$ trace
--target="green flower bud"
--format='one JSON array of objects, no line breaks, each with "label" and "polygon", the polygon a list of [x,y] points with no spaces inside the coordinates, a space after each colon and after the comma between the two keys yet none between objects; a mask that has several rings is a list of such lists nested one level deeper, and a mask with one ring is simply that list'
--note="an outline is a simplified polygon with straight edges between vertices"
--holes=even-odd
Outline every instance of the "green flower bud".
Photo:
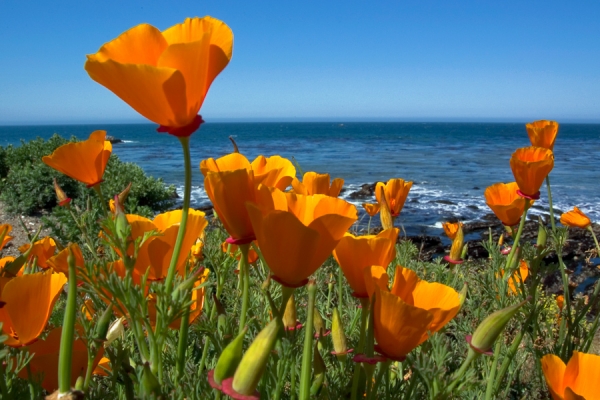
[{"label": "green flower bud", "polygon": [[459,294],[459,302],[461,308],[466,300],[466,299],[468,291],[468,286],[466,282],[465,282]]},{"label": "green flower bud", "polygon": [[467,340],[472,348],[477,352],[484,354],[489,354],[494,343],[503,331],[509,321],[518,311],[522,306],[530,300],[529,298],[518,304],[497,311],[490,315],[481,322],[471,337],[467,336]]},{"label": "green flower bud", "polygon": [[343,329],[340,316],[337,308],[333,308],[332,329],[332,333],[331,335],[335,352],[333,352],[336,356],[341,363],[346,360],[347,353],[349,352],[347,344],[346,336]]},{"label": "green flower bud", "polygon": [[246,395],[252,395],[255,391],[258,384],[264,372],[269,357],[277,339],[280,328],[280,323],[277,319],[273,319],[256,337],[244,355],[234,375],[231,385],[232,389],[241,394]]},{"label": "green flower bud", "polygon": [[538,230],[537,245],[538,251],[540,251],[544,249],[546,245],[547,241],[547,232],[545,227],[543,224],[541,217],[538,217],[539,228]]},{"label": "green flower bud", "polygon": [[106,340],[108,331],[111,324],[111,319],[113,314],[112,309],[112,303],[105,310],[102,314],[97,322],[95,329],[94,336],[94,340],[102,342]]},{"label": "green flower bud", "polygon": [[310,391],[311,396],[318,396],[325,380],[326,372],[326,367],[318,349],[318,345],[319,344],[315,343],[313,358],[313,382],[311,386]]},{"label": "green flower bud", "polygon": [[247,331],[247,327],[244,327],[243,331],[225,347],[220,356],[214,369],[213,378],[217,385],[221,385],[222,381],[233,376],[243,356],[243,344],[245,335]]},{"label": "green flower bud", "polygon": [[157,379],[154,375],[151,370],[148,362],[146,362],[143,367],[142,375],[140,385],[140,394],[142,398],[154,398],[160,396],[160,384]]},{"label": "green flower bud", "polygon": [[321,315],[318,310],[317,307],[314,307],[313,314],[314,314],[313,319],[313,326],[316,334],[319,338],[325,334],[325,325]]}]

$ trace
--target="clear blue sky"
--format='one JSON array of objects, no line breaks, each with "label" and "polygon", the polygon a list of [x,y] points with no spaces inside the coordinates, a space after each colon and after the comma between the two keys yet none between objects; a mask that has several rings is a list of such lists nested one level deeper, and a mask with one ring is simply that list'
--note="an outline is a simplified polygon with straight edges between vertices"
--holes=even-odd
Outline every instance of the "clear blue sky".
[{"label": "clear blue sky", "polygon": [[0,125],[15,124],[97,122],[141,122],[145,121],[108,90],[92,81],[83,69],[86,54],[96,52],[100,46],[136,24],[147,22],[163,30],[189,16],[211,15],[226,22],[234,31],[234,53],[229,65],[212,86],[201,112],[206,120],[324,119],[335,120],[501,120],[524,121],[546,118],[562,121],[600,122],[600,1],[423,1],[310,0],[130,1],[8,1],[0,2]]}]

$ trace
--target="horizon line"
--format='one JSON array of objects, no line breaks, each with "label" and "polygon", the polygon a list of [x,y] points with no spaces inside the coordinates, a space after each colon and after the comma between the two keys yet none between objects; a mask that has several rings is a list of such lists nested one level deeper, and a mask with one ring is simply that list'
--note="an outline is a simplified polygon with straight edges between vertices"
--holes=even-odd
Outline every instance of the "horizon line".
[{"label": "horizon line", "polygon": [[[500,118],[495,117],[485,118],[446,117],[434,118],[419,117],[411,118],[379,117],[301,117],[245,118],[213,118],[205,122],[206,124],[221,123],[457,123],[528,123],[537,119],[518,118],[514,117]],[[129,119],[109,120],[111,121],[102,120],[60,121],[16,122],[0,123],[0,127],[50,126],[95,125],[101,124],[110,125],[157,125],[149,120]],[[553,119],[562,124],[600,124],[600,118],[565,118],[563,119]]]}]

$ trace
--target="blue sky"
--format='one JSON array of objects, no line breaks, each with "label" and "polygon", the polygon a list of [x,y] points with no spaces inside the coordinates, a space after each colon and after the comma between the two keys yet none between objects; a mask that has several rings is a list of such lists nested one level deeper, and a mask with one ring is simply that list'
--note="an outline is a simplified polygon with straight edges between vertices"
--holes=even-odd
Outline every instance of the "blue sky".
[{"label": "blue sky", "polygon": [[532,1],[311,1],[224,1],[119,1],[3,1],[0,6],[0,125],[17,124],[101,122],[145,122],[142,118],[108,90],[90,80],[83,68],[86,54],[96,52],[100,46],[136,24],[147,22],[163,30],[189,16],[211,15],[226,22],[234,32],[234,53],[230,64],[212,85],[201,112],[206,121],[239,120],[356,120],[527,121],[544,118],[568,122],[600,122],[600,2]]}]

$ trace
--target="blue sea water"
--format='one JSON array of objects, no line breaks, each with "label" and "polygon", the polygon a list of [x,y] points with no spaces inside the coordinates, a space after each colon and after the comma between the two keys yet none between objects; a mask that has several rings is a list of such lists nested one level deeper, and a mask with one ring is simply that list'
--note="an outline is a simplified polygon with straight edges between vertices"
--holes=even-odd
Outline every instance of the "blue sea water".
[{"label": "blue sea water", "polygon": [[[233,151],[228,136],[234,136],[241,152],[251,159],[260,154],[267,156],[277,154],[289,158],[294,157],[304,171],[326,172],[345,180],[345,191],[341,194],[360,208],[362,202],[371,202],[372,198],[351,200],[347,196],[364,184],[397,177],[415,181],[399,220],[409,234],[440,234],[442,222],[450,218],[458,218],[463,221],[477,220],[490,212],[483,196],[484,189],[493,183],[514,181],[508,161],[516,148],[530,145],[524,124],[503,123],[206,123],[191,138],[193,177],[193,205],[203,205],[209,202],[202,186],[202,175],[197,167],[202,159],[212,157],[216,158]],[[156,132],[156,126],[151,124],[123,124],[119,125],[73,125],[0,127],[0,146],[14,145],[36,137],[49,138],[53,133],[85,139],[93,130],[102,129],[126,142],[113,145],[113,152],[123,160],[137,163],[148,173],[182,189],[183,167],[180,145],[174,137]],[[555,147],[555,167],[550,175],[555,209],[566,211],[576,205],[596,221],[600,221],[600,124],[562,124]],[[542,196],[531,213],[546,213],[548,209],[546,192],[543,186]]]}]

